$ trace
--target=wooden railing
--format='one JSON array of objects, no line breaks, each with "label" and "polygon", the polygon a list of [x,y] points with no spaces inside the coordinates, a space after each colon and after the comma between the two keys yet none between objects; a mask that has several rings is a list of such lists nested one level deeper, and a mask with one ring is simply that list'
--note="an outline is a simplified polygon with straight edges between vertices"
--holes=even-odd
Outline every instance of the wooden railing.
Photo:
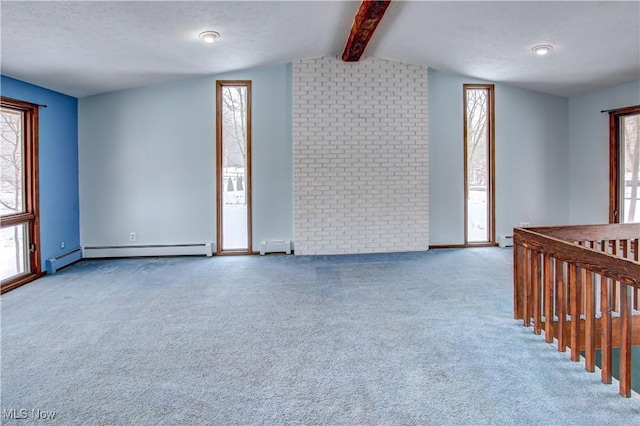
[{"label": "wooden railing", "polygon": [[614,224],[533,228],[515,228],[514,233],[514,318],[523,320],[525,326],[533,326],[534,333],[539,334],[544,330],[546,342],[551,343],[557,338],[558,350],[563,352],[570,346],[570,359],[577,362],[584,350],[585,369],[590,372],[595,371],[596,348],[601,350],[601,381],[607,384],[612,383],[612,348],[620,347],[620,395],[631,397],[631,346],[640,344],[640,273],[639,251],[640,224]]}]

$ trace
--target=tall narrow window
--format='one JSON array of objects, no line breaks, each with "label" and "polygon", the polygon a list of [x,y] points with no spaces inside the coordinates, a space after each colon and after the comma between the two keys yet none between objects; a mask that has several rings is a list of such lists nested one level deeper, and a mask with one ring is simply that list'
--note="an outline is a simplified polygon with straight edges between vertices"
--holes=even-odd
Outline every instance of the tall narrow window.
[{"label": "tall narrow window", "polygon": [[217,254],[247,254],[252,252],[251,233],[251,81],[218,81],[216,90],[217,104],[217,242]]},{"label": "tall narrow window", "polygon": [[610,111],[610,188],[609,217],[610,223],[625,223],[640,222],[640,106],[634,106]]},{"label": "tall narrow window", "polygon": [[2,278],[0,290],[3,293],[32,280],[41,275],[39,249],[38,174],[37,136],[38,132],[38,105],[2,98],[1,102],[0,123],[1,140],[0,149],[0,172],[1,176],[0,199],[1,228],[0,233],[0,274]]},{"label": "tall narrow window", "polygon": [[494,195],[494,85],[487,85],[465,84],[463,88],[464,94],[464,169],[465,195],[465,245],[495,244]]}]

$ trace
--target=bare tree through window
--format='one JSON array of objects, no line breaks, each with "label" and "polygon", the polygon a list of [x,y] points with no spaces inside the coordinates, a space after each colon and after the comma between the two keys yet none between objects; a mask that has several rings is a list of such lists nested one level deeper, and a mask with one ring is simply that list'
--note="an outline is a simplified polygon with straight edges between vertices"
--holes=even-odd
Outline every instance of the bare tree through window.
[{"label": "bare tree through window", "polygon": [[[9,109],[2,108],[0,114],[0,173],[1,177],[0,196],[0,214],[4,216],[22,212],[24,208],[24,194],[23,117],[22,112]],[[1,240],[3,256],[2,265],[2,278],[10,277],[25,272],[24,239],[24,226],[13,226],[2,229]]]},{"label": "bare tree through window", "polygon": [[488,95],[486,90],[478,89],[469,89],[467,92],[467,112],[468,116],[467,127],[467,141],[468,145],[467,158],[469,170],[469,175],[468,177],[470,186],[480,187],[486,185],[487,179],[487,107]]},{"label": "bare tree through window", "polygon": [[1,177],[0,210],[2,215],[17,213],[23,211],[23,153],[22,130],[22,116],[21,112],[3,108],[0,113],[1,139],[0,163]]},{"label": "bare tree through window", "polygon": [[[242,86],[226,86],[223,91],[223,103],[225,111],[223,116],[225,137],[228,138],[231,144],[226,151],[225,162],[224,166],[243,164],[246,162],[246,142],[247,138],[246,107],[246,87]],[[241,159],[237,157],[241,155]]]}]

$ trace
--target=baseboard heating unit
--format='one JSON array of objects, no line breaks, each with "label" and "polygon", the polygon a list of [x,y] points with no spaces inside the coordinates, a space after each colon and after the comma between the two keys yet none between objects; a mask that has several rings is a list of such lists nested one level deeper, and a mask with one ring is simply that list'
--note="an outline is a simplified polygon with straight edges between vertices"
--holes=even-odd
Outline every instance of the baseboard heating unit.
[{"label": "baseboard heating unit", "polygon": [[500,236],[499,239],[499,247],[505,248],[506,247],[513,247],[514,243],[513,242],[513,236]]},{"label": "baseboard heating unit", "polygon": [[291,241],[287,240],[280,241],[263,241],[261,244],[260,255],[264,255],[267,253],[273,253],[282,252],[287,254],[291,254]]},{"label": "baseboard heating unit", "polygon": [[166,245],[140,245],[136,246],[132,245],[122,246],[102,246],[96,247],[88,246],[83,248],[84,258],[91,258],[131,257],[175,256],[200,255],[209,256],[213,256],[213,248],[212,243],[207,243],[186,244]]},{"label": "baseboard heating unit", "polygon": [[46,270],[48,274],[55,274],[58,270],[75,262],[83,258],[81,247],[76,248],[67,252],[50,258],[46,260],[45,264]]}]

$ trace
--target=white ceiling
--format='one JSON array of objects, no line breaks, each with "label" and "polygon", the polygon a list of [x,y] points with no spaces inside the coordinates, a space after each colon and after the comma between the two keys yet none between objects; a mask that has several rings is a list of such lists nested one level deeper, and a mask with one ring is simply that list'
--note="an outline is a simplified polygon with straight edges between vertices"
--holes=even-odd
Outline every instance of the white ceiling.
[{"label": "white ceiling", "polygon": [[[185,1],[134,1],[34,2],[1,0],[1,46],[0,67],[2,74],[77,97],[170,81],[292,61],[299,58],[342,54],[359,1],[261,1],[257,2]],[[373,56],[429,66],[441,70],[564,96],[570,96],[640,78],[640,1],[521,2],[395,1],[391,4],[365,52],[365,56]],[[205,30],[217,30],[222,36],[212,45],[202,43],[196,35]],[[534,44],[552,44],[555,48],[550,55],[539,57],[530,51]]]}]

